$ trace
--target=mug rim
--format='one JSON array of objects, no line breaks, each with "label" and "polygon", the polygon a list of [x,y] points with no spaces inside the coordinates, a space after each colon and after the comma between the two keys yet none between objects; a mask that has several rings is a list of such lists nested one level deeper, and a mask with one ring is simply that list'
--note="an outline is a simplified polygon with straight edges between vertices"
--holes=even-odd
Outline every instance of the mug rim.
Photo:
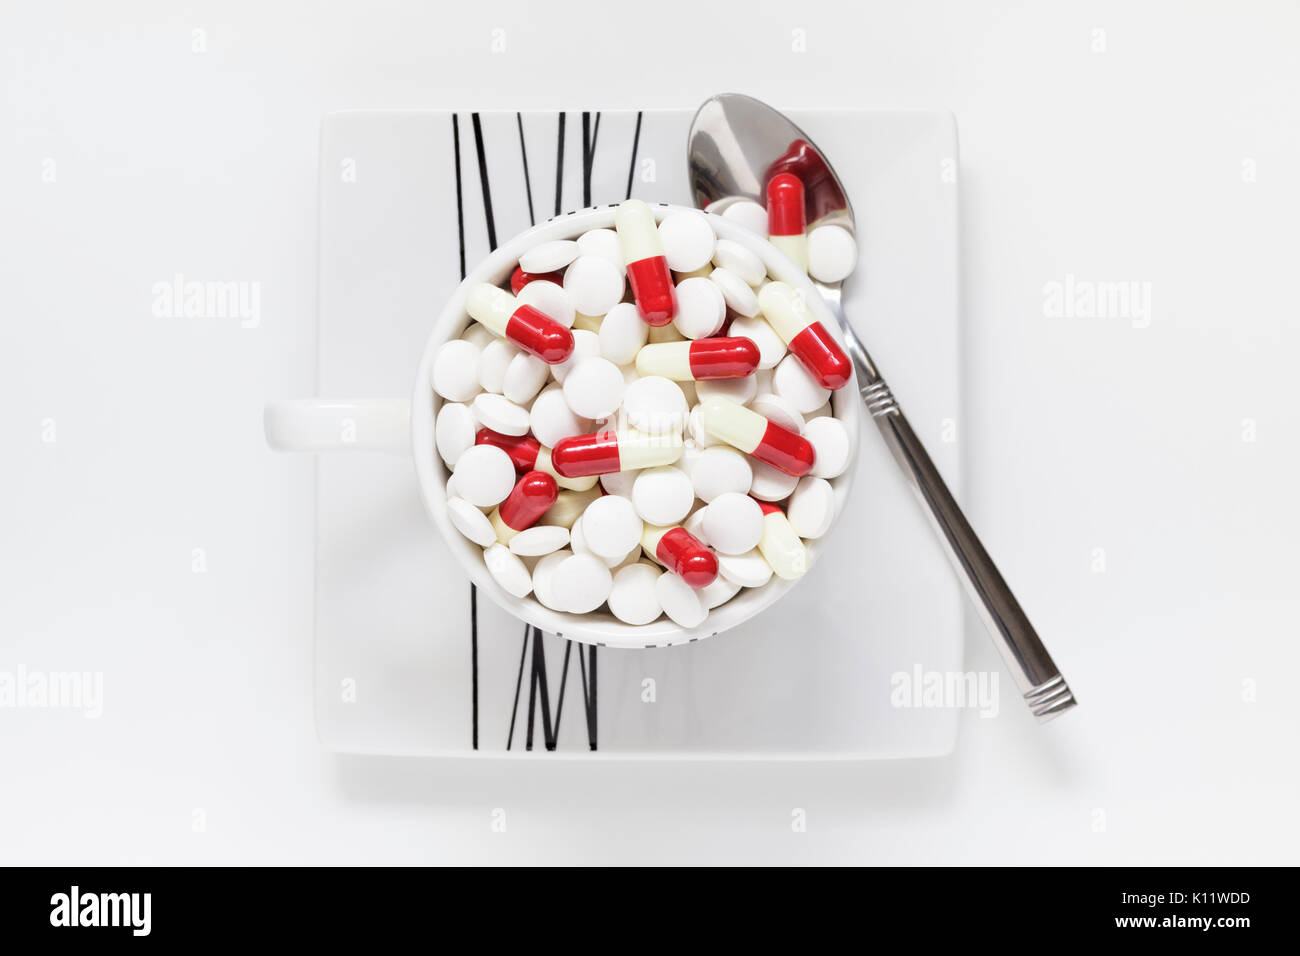
[{"label": "mug rim", "polygon": [[[761,588],[745,589],[711,612],[698,628],[682,628],[665,615],[648,625],[628,625],[608,613],[575,614],[548,609],[532,594],[516,599],[495,581],[482,559],[482,548],[465,538],[451,523],[446,510],[446,482],[450,474],[436,449],[434,429],[437,412],[445,402],[430,386],[430,373],[436,352],[446,342],[461,335],[471,322],[465,308],[469,288],[484,281],[500,285],[508,280],[522,252],[544,241],[574,238],[591,229],[612,228],[618,203],[566,212],[520,232],[470,268],[435,319],[419,363],[411,399],[411,445],[417,478],[425,508],[443,540],[473,583],[499,606],[523,622],[582,643],[611,647],[644,648],[686,643],[712,637],[752,619],[780,599],[809,575],[790,581],[774,576]],[[737,241],[758,255],[773,278],[804,290],[813,312],[837,340],[842,340],[835,318],[809,278],[768,240],[718,215],[689,207],[663,203],[648,203],[658,222],[671,213],[683,210],[708,217],[717,237]],[[822,537],[806,542],[812,574],[818,550],[831,534],[846,503],[857,471],[861,410],[855,378],[831,395],[832,410],[848,431],[850,464],[844,473],[830,480],[834,494],[832,530]]]}]

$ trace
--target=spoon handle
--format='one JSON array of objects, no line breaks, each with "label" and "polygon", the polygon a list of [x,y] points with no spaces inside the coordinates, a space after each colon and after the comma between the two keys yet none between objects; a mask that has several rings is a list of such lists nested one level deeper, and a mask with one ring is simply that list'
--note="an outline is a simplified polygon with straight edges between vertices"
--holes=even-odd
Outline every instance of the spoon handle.
[{"label": "spoon handle", "polygon": [[847,340],[849,354],[856,368],[861,398],[941,538],[952,563],[1030,709],[1040,722],[1045,722],[1075,706],[1077,702],[1056,665],[998,569],[964,515],[883,377],[843,316],[832,302]]}]

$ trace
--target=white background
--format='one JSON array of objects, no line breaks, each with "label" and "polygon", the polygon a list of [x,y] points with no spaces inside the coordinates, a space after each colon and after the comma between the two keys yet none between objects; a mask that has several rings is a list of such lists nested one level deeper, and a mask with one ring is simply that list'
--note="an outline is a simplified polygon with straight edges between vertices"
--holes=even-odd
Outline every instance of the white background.
[{"label": "white background", "polygon": [[[103,671],[104,717],[92,721],[70,710],[0,710],[0,863],[178,862],[1297,862],[1297,593],[1297,263],[1300,259],[1300,123],[1296,119],[1300,14],[1293,3],[801,3],[770,6],[712,3],[411,5],[371,3],[7,3],[0,15],[4,84],[0,173],[0,543],[0,669]],[[1050,726],[1034,725],[1005,680],[999,717],[967,715],[952,759],[857,766],[542,764],[343,758],[322,751],[312,727],[310,464],[264,451],[259,416],[264,399],[309,393],[313,381],[317,134],[322,113],[346,107],[556,108],[689,107],[718,89],[740,89],[784,106],[941,107],[956,113],[961,144],[965,407],[960,428],[971,514],[1083,702]],[[174,275],[261,282],[261,325],[153,317],[150,288]],[[1065,278],[1151,283],[1152,320],[1047,318],[1043,285]],[[970,630],[969,667],[998,667],[985,636]],[[507,832],[491,831],[493,808],[506,810]],[[207,573],[192,573],[192,549],[204,549]],[[793,809],[806,810],[807,832],[792,832]]]}]

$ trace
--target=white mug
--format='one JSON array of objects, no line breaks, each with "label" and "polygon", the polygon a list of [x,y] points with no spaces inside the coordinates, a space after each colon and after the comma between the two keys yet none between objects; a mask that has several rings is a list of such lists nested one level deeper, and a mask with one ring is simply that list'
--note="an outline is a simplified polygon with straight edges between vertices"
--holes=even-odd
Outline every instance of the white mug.
[{"label": "white mug", "polygon": [[[412,455],[426,508],[441,536],[477,587],[498,605],[525,622],[576,641],[613,647],[649,647],[676,644],[713,636],[751,619],[799,583],[774,577],[762,588],[744,589],[726,603],[714,609],[697,629],[684,629],[665,617],[646,625],[629,625],[606,613],[574,614],[549,610],[530,594],[521,600],[503,589],[485,568],[481,548],[462,536],[451,524],[446,512],[447,469],[435,449],[434,420],[443,400],[430,387],[430,372],[439,346],[463,334],[470,321],[465,308],[468,289],[484,281],[499,285],[507,282],[523,252],[545,241],[576,238],[590,229],[613,227],[615,205],[563,214],[515,236],[472,269],[439,314],[426,344],[409,399],[297,399],[268,404],[263,415],[267,442],[274,450],[306,452],[361,451]],[[706,213],[719,238],[734,240],[759,255],[771,277],[804,292],[811,310],[832,334],[839,334],[833,317],[807,276],[764,238],[724,218]],[[845,504],[857,462],[860,403],[854,381],[832,394],[832,408],[850,434],[850,469],[833,481],[836,517]],[[807,541],[810,573],[814,574],[819,541]],[[651,206],[658,220],[681,208],[662,204]]]}]

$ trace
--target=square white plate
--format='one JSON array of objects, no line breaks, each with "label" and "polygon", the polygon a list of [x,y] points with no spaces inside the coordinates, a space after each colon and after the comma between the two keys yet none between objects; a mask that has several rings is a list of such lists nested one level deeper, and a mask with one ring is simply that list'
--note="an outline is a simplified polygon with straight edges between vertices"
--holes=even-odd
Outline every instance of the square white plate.
[{"label": "square white plate", "polygon": [[[962,670],[962,598],[938,545],[874,429],[866,424],[854,497],[817,566],[792,594],[751,624],[694,645],[648,650],[593,650],[548,635],[529,638],[523,625],[483,599],[472,622],[468,583],[425,517],[409,459],[342,455],[320,458],[317,471],[316,630],[317,725],[322,742],[338,751],[381,754],[697,758],[855,759],[941,755],[953,749],[957,724],[954,710],[897,708],[890,702],[893,674]],[[566,113],[389,111],[333,113],[322,123],[318,394],[337,397],[406,397],[431,322],[463,272],[498,242],[558,212],[635,197],[689,204],[684,153],[690,111]],[[959,412],[956,138],[952,116],[934,111],[792,111],[792,116],[837,163],[859,217],[862,266],[846,287],[846,308],[951,485],[959,492],[957,445],[944,439]]]}]

